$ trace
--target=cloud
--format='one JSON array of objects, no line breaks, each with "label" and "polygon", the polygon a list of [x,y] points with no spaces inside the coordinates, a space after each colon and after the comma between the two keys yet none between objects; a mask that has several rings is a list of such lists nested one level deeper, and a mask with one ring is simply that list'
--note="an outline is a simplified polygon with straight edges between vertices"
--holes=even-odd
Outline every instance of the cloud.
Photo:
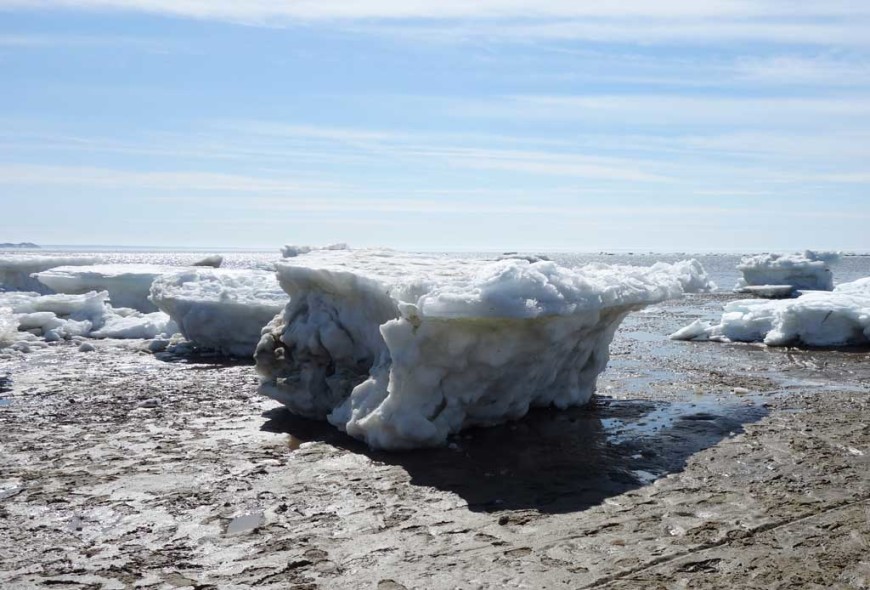
[{"label": "cloud", "polygon": [[[0,0],[0,9],[115,11],[135,12],[267,26],[278,26],[325,21],[360,27],[362,31],[420,39],[456,41],[482,39],[526,42],[540,39],[635,43],[708,43],[718,40],[800,44],[868,45],[870,41],[866,33],[870,4],[862,0],[828,0],[824,2],[785,0],[620,0],[589,2],[570,0],[438,0],[154,0]],[[388,26],[392,22],[402,24],[395,27]]]},{"label": "cloud", "polygon": [[426,19],[481,18],[491,19],[524,18],[762,18],[852,17],[870,14],[870,7],[861,0],[829,0],[824,3],[788,0],[659,0],[628,0],[589,2],[577,2],[573,0],[538,0],[534,4],[523,0],[441,0],[434,2],[426,0],[248,0],[241,2],[235,0],[0,0],[0,7],[42,9],[60,8],[102,10],[130,10],[207,18],[253,21],[267,21],[274,18],[301,19]]},{"label": "cloud", "polygon": [[6,185],[41,185],[83,186],[99,188],[150,189],[169,191],[191,191],[245,193],[260,193],[333,191],[342,188],[342,184],[325,182],[300,183],[292,180],[195,171],[173,172],[146,172],[104,168],[69,166],[21,164],[0,164],[0,176]]}]

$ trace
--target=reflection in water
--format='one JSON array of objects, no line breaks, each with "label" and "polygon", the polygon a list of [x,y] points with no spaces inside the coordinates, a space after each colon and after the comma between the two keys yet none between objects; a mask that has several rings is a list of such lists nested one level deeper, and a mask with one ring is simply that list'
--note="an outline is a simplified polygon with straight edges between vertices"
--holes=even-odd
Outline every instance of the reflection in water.
[{"label": "reflection in water", "polygon": [[550,513],[578,511],[601,503],[605,499],[645,485],[666,474],[681,470],[691,455],[711,446],[732,434],[741,432],[743,424],[757,420],[764,415],[764,408],[752,405],[699,407],[696,403],[629,401],[597,397],[589,407],[564,410],[536,409],[519,421],[495,427],[471,429],[453,437],[447,447],[396,453],[374,451],[323,422],[301,419],[280,408],[267,412],[263,430],[291,434],[291,441],[320,441],[369,456],[372,460],[405,468],[413,485],[428,486],[458,494],[475,511],[493,511],[509,509],[533,509]]}]

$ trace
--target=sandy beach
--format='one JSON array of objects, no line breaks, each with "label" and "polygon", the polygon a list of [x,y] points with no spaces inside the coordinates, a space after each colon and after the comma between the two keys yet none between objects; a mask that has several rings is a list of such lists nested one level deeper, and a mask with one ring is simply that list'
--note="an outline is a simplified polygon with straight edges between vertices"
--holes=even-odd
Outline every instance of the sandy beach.
[{"label": "sandy beach", "polygon": [[564,411],[538,409],[519,422],[461,433],[446,448],[399,453],[374,452],[325,424],[294,417],[274,402],[258,396],[254,365],[206,357],[176,357],[142,352],[140,341],[97,341],[95,353],[80,353],[73,342],[3,359],[9,376],[0,413],[3,428],[0,491],[0,584],[5,588],[679,588],[866,588],[870,583],[870,444],[867,351],[815,351],[667,341],[665,334],[734,296],[706,295],[665,303],[629,317],[613,343],[611,361],[592,406]]}]

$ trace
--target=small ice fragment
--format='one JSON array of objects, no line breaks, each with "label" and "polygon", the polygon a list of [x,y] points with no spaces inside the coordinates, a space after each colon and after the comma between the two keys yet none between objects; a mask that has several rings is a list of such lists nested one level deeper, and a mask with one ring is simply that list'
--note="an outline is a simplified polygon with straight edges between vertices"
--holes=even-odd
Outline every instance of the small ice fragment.
[{"label": "small ice fragment", "polygon": [[215,254],[206,257],[192,264],[192,266],[203,267],[207,267],[218,268],[222,265],[223,261],[223,256]]},{"label": "small ice fragment", "polygon": [[264,516],[262,512],[255,512],[236,517],[228,524],[226,532],[228,536],[247,534],[253,532],[264,524]]},{"label": "small ice fragment", "polygon": [[149,352],[156,353],[165,351],[170,344],[170,340],[166,339],[154,339],[149,342],[146,347]]},{"label": "small ice fragment", "polygon": [[78,350],[80,352],[94,352],[96,349],[93,344],[92,344],[88,342],[83,342],[79,345]]},{"label": "small ice fragment", "polygon": [[671,334],[669,337],[672,340],[699,341],[703,341],[708,339],[710,334],[710,325],[700,320],[695,320],[693,323]]}]

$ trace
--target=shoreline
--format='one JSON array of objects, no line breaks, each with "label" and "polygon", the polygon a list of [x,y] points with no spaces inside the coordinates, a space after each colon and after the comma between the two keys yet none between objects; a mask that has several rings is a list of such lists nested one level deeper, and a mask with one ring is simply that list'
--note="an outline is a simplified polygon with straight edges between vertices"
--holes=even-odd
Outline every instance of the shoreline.
[{"label": "shoreline", "polygon": [[375,453],[324,423],[294,418],[273,402],[258,396],[253,365],[192,358],[169,362],[137,350],[137,342],[95,341],[95,353],[79,353],[73,344],[61,343],[6,362],[12,373],[10,404],[0,407],[4,441],[0,503],[1,584],[7,588],[469,588],[808,587],[860,587],[870,581],[870,568],[864,556],[870,532],[870,444],[867,352],[774,350],[744,345],[676,343],[665,340],[669,328],[722,302],[709,298],[669,302],[629,317],[618,333],[593,406],[562,411],[534,410],[522,420],[496,427],[462,432],[443,448],[403,453]]}]

